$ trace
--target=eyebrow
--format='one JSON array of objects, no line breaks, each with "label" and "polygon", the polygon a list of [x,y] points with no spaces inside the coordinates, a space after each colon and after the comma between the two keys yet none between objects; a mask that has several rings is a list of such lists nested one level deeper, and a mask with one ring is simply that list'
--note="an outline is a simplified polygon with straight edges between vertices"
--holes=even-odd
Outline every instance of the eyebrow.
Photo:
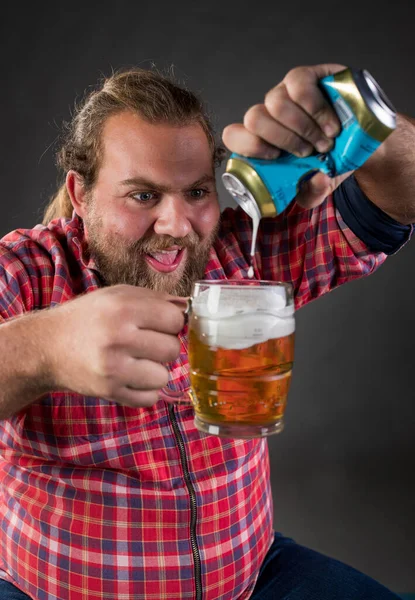
[{"label": "eyebrow", "polygon": [[[131,178],[127,179],[120,182],[120,185],[127,187],[128,186],[141,186],[147,189],[160,191],[164,192],[168,192],[172,190],[171,187],[162,185],[143,177],[138,176]],[[194,189],[204,184],[209,183],[215,183],[216,181],[214,176],[206,174],[193,183],[183,189],[187,190]]]}]

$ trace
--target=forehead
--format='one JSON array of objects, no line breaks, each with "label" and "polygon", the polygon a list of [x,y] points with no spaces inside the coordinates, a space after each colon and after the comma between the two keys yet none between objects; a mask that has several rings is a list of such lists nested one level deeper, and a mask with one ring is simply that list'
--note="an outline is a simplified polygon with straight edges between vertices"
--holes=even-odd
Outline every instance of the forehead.
[{"label": "forehead", "polygon": [[109,118],[105,124],[102,135],[103,155],[102,168],[119,170],[123,178],[134,177],[139,171],[142,175],[144,171],[147,176],[152,175],[152,171],[165,170],[179,173],[184,170],[189,172],[213,170],[212,159],[212,151],[209,145],[208,138],[201,125],[197,123],[181,126],[175,126],[163,123],[159,124],[150,124],[137,115],[130,112],[123,112]]}]

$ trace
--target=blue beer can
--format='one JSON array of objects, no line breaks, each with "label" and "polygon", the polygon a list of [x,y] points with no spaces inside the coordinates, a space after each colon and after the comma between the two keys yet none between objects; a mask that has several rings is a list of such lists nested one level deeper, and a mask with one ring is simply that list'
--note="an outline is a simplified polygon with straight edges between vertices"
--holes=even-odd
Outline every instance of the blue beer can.
[{"label": "blue beer can", "polygon": [[332,177],[357,169],[372,155],[379,146],[396,128],[396,112],[393,106],[379,85],[367,70],[349,68],[320,80],[319,84],[338,116],[341,124],[341,131],[335,139],[332,149],[326,153],[315,152],[309,156],[300,158],[283,151],[278,158],[270,160],[246,157],[235,153],[231,154],[222,178],[225,187],[235,200],[252,218],[270,217],[281,213],[296,196],[302,183],[318,171],[322,171]]}]

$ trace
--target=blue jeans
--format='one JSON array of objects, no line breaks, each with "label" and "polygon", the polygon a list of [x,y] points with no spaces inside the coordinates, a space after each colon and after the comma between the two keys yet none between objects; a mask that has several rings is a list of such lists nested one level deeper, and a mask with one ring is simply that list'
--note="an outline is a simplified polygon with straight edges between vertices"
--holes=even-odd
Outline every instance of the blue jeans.
[{"label": "blue jeans", "polygon": [[271,547],[262,565],[258,579],[250,600],[400,600],[398,596],[374,580],[351,567],[336,560],[297,544],[291,539],[276,533]]},{"label": "blue jeans", "polygon": [[[352,568],[340,562],[297,544],[292,540],[276,533],[274,542],[267,555],[261,568],[258,580],[250,600],[399,600],[399,597],[375,581]],[[30,597],[5,581],[0,580],[0,600],[30,600]]]},{"label": "blue jeans", "polygon": [[0,579],[0,600],[31,600],[31,598],[13,585],[5,581]]}]

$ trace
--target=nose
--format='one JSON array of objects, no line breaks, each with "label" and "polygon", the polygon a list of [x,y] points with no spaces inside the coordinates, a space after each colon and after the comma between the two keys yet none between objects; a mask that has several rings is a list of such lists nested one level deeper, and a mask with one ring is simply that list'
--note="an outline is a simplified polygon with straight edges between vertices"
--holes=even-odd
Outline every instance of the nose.
[{"label": "nose", "polygon": [[161,235],[168,235],[177,238],[184,237],[192,231],[192,226],[189,220],[187,212],[187,203],[183,198],[171,195],[171,196],[163,198],[163,200],[159,205],[159,210],[153,227],[156,234]]}]

